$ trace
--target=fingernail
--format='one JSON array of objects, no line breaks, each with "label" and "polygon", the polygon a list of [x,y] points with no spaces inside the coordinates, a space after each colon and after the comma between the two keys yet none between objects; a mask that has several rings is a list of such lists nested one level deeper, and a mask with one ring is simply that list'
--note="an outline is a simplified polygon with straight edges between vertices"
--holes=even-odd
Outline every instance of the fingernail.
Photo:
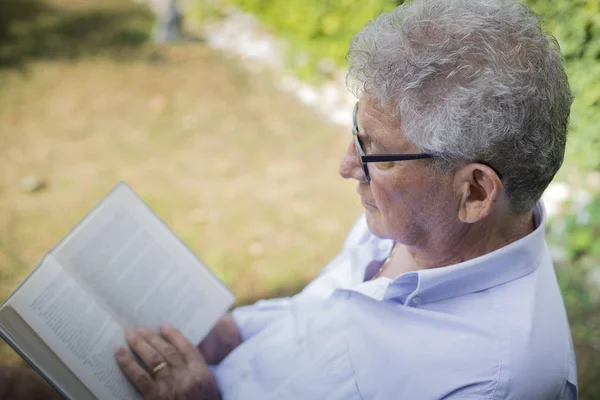
[{"label": "fingernail", "polygon": [[173,328],[168,324],[164,324],[160,326],[160,329],[161,333],[165,333],[171,330]]}]

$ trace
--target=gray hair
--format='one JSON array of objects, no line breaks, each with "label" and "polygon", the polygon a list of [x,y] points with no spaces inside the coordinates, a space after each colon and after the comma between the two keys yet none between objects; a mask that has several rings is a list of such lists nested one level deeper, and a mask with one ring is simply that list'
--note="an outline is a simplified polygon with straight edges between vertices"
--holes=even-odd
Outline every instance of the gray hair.
[{"label": "gray hair", "polygon": [[363,93],[391,109],[400,119],[400,129],[404,136],[421,150],[440,156],[432,161],[432,168],[438,172],[448,171],[473,160],[486,163],[501,173],[504,186],[514,212],[524,212],[532,209],[562,164],[572,97],[557,41],[542,29],[536,15],[523,4],[512,0],[418,0],[402,5],[370,22],[352,40],[348,54],[349,66],[348,85],[358,98]]}]

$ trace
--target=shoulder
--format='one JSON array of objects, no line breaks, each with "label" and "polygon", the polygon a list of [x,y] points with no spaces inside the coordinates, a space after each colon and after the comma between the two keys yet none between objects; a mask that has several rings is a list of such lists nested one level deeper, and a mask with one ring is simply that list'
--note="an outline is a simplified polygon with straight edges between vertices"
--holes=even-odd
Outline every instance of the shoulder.
[{"label": "shoulder", "polygon": [[[496,288],[421,307],[413,307],[390,301],[382,302],[354,293],[349,298],[344,312],[349,320],[346,338],[350,360],[356,375],[358,389],[365,398],[466,398],[489,399],[556,398],[563,392],[569,375],[576,386],[574,356],[570,342],[570,333],[559,292],[530,290],[529,295],[511,296],[522,289],[508,286]],[[534,287],[522,281],[523,288]],[[539,279],[532,275],[530,279]]]},{"label": "shoulder", "polygon": [[500,382],[497,398],[508,399],[533,398],[557,398],[569,380],[576,386],[576,369],[569,325],[562,298],[551,263],[542,263],[538,269],[531,274],[508,285],[496,288],[491,292],[494,297],[495,306],[493,311],[496,316],[496,328],[503,347],[503,360],[504,368],[499,377]]}]

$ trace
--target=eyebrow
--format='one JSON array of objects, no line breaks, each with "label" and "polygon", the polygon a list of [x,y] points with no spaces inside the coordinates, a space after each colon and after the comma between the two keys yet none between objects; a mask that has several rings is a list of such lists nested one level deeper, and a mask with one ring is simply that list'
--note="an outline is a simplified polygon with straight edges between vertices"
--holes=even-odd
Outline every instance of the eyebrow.
[{"label": "eyebrow", "polygon": [[364,128],[362,129],[361,130],[359,126],[359,134],[364,135],[369,141],[370,142],[380,149],[380,150],[385,151],[387,150],[387,147],[385,146],[378,140],[367,132]]},{"label": "eyebrow", "polygon": [[[379,142],[370,135],[369,134],[365,128],[359,123],[358,119],[357,117],[356,124],[358,132],[359,135],[363,135],[364,136],[371,142],[378,144]],[[357,113],[358,115],[358,111],[357,109]]]}]

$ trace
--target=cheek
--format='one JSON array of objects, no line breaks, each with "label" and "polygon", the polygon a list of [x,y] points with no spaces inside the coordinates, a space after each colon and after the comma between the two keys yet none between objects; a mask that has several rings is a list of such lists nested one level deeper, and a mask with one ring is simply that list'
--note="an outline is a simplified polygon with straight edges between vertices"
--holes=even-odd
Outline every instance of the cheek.
[{"label": "cheek", "polygon": [[371,181],[371,191],[380,213],[380,223],[388,235],[400,238],[405,238],[413,233],[422,231],[432,228],[431,224],[440,219],[439,213],[447,207],[449,212],[452,206],[448,203],[440,204],[439,200],[443,197],[449,197],[442,194],[446,188],[438,182],[428,181],[432,177],[414,175],[412,179],[396,175],[393,179],[382,179],[386,174],[380,170],[376,178]]},{"label": "cheek", "polygon": [[411,174],[409,168],[402,170],[398,167],[385,169],[379,168],[372,172],[371,190],[379,208],[383,212],[390,215],[403,214],[408,209],[412,209],[418,207],[423,200],[422,194],[424,190],[423,182],[426,177],[420,177],[413,173]]},{"label": "cheek", "polygon": [[392,228],[399,225],[404,225],[409,221],[409,216],[415,213],[412,197],[406,193],[411,190],[400,190],[400,188],[374,184],[373,181],[371,190],[376,204],[382,219],[381,223],[387,227]]},{"label": "cheek", "polygon": [[440,181],[422,188],[417,197],[412,199],[412,204],[413,218],[416,224],[428,231],[436,230],[446,225],[447,223],[456,219],[457,211],[457,205],[455,196],[451,187],[444,182]]},{"label": "cheek", "polygon": [[374,188],[373,192],[373,196],[378,208],[378,214],[372,217],[372,224],[376,235],[409,246],[417,243],[425,230],[420,217],[422,213],[422,209],[420,209],[420,202],[415,201],[414,197],[407,194],[410,190],[404,191],[395,190],[391,191],[387,191],[380,188]]}]

